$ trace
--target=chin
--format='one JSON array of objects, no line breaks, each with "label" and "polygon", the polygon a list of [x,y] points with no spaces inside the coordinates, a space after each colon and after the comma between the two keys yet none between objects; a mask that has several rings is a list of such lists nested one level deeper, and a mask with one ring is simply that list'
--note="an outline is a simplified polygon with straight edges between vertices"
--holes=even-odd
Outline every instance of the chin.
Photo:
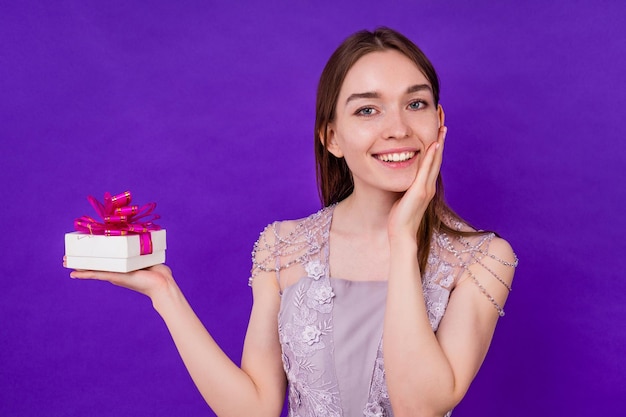
[{"label": "chin", "polygon": [[406,192],[409,188],[411,184],[410,183],[408,184],[400,184],[392,186],[388,188],[388,191],[395,193],[402,194]]}]

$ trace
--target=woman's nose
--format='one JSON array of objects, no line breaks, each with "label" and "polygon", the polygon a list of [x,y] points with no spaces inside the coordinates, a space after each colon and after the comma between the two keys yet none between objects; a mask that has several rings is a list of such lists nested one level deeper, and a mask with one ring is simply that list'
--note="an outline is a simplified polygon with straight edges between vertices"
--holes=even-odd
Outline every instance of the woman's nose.
[{"label": "woman's nose", "polygon": [[386,113],[385,118],[384,137],[388,139],[401,139],[410,136],[411,132],[410,126],[407,122],[403,116],[401,111],[395,110],[391,110]]}]

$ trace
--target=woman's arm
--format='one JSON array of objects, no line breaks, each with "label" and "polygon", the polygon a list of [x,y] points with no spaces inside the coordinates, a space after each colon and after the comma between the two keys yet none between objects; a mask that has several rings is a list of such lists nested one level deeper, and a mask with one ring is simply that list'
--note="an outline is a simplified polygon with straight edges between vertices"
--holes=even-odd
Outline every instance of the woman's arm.
[{"label": "woman's arm", "polygon": [[278,285],[274,279],[258,276],[253,287],[254,302],[244,348],[241,368],[234,364],[211,337],[192,309],[176,284],[168,267],[163,264],[148,269],[125,274],[91,271],[72,271],[71,276],[75,278],[104,280],[142,293],[150,297],[154,307],[166,323],[182,359],[199,391],[212,409],[220,416],[236,416],[249,415],[274,417],[280,414],[283,404],[286,381],[282,368],[277,326],[277,317],[279,305]]},{"label": "woman's arm", "polygon": [[[467,390],[486,354],[497,322],[498,313],[472,281],[470,272],[500,306],[504,305],[509,290],[491,276],[492,271],[510,286],[513,276],[513,269],[490,257],[485,257],[482,262],[485,267],[475,263],[459,281],[450,298],[446,312],[435,335],[430,324],[423,294],[421,273],[417,257],[417,230],[427,206],[435,194],[437,178],[441,164],[446,127],[440,127],[438,140],[429,147],[421,164],[414,182],[401,199],[397,201],[390,214],[388,228],[390,248],[390,264],[387,302],[385,314],[383,341],[386,377],[391,402],[396,416],[442,416],[459,402]],[[493,239],[489,252],[497,258],[513,262],[514,256],[508,243],[501,239]]]},{"label": "woman's arm", "polygon": [[[384,350],[387,381],[391,402],[397,416],[441,416],[451,409],[462,399],[475,376],[488,350],[498,317],[498,312],[466,274],[452,292],[445,314],[435,335],[429,321],[422,289],[421,276],[416,255],[416,243],[396,241],[392,248],[390,273],[384,333]],[[469,268],[472,273],[499,305],[503,306],[509,291],[478,263]],[[487,256],[481,262],[510,286],[513,276],[513,268],[506,266]],[[513,261],[514,257],[511,249],[506,241],[496,238],[490,243],[490,253],[501,259]]]}]

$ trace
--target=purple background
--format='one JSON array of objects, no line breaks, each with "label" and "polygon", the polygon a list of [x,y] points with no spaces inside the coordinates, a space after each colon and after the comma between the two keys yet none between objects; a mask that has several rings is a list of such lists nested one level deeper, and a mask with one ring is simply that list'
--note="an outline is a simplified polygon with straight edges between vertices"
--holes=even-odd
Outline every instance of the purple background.
[{"label": "purple background", "polygon": [[0,415],[13,416],[180,416],[213,416],[192,384],[162,322],[145,297],[101,282],[73,282],[61,265],[64,233],[71,230],[73,218],[93,212],[84,197],[132,190],[138,203],[156,201],[168,234],[168,264],[201,319],[233,360],[239,361],[251,300],[247,281],[251,246],[264,226],[273,220],[302,217],[320,208],[314,181],[312,142],[315,86],[326,59],[346,36],[359,29],[387,25],[404,32],[426,51],[440,74],[449,131],[443,170],[450,204],[475,225],[496,230],[512,243],[521,260],[513,290],[486,362],[455,416],[614,416],[626,395],[624,250],[625,152],[624,110],[626,106],[624,14],[623,1],[434,2],[365,0],[346,4],[324,1],[236,3],[199,1],[169,2],[74,1],[4,2],[0,7],[0,190],[2,197],[0,247]]}]

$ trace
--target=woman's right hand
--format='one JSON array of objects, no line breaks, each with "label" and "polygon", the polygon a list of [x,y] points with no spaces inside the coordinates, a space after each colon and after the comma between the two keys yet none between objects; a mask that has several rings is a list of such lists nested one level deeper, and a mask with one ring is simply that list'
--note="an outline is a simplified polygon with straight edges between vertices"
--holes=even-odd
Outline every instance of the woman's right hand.
[{"label": "woman's right hand", "polygon": [[[170,268],[163,264],[159,264],[148,268],[127,273],[84,270],[75,270],[70,273],[70,278],[81,279],[90,279],[106,281],[118,286],[130,289],[143,294],[153,299],[159,293],[165,290],[174,283],[174,280]],[[66,264],[64,256],[64,266]]]}]

